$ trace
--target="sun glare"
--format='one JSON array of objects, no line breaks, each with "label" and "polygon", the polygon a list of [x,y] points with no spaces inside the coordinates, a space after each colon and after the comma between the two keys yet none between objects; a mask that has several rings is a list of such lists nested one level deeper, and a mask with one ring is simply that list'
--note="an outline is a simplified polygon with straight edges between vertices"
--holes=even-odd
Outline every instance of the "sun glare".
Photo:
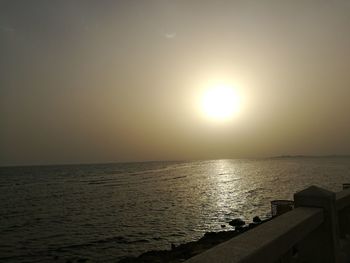
[{"label": "sun glare", "polygon": [[222,85],[219,85],[208,88],[204,93],[202,99],[202,109],[206,116],[214,120],[218,120],[222,121],[231,119],[235,115],[237,114],[240,108],[240,99],[237,93],[231,86]]}]

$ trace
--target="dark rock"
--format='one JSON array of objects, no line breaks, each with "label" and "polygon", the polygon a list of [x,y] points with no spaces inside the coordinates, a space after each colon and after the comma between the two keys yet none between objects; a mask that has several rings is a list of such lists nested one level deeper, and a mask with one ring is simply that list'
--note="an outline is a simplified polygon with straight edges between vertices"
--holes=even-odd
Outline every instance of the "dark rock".
[{"label": "dark rock", "polygon": [[250,223],[248,226],[249,229],[251,229],[258,225],[259,224],[254,223]]},{"label": "dark rock", "polygon": [[223,224],[222,223],[221,228],[225,228],[227,226]]},{"label": "dark rock", "polygon": [[242,232],[245,228],[241,225],[235,227],[235,231]]},{"label": "dark rock", "polygon": [[253,218],[253,222],[256,223],[261,223],[262,221],[259,216],[256,216]]},{"label": "dark rock", "polygon": [[243,219],[237,218],[229,222],[229,225],[236,227],[245,225],[245,221],[241,220]]},{"label": "dark rock", "polygon": [[[249,230],[249,229],[258,225],[258,223],[245,226],[245,222],[239,218],[237,221],[233,220],[232,221],[238,222],[239,219],[240,225],[235,226],[235,230],[215,232],[206,232],[203,237],[196,241],[190,242],[176,246],[172,245],[172,250],[159,250],[149,251],[142,254],[137,257],[125,257],[117,263],[165,263],[169,262],[176,263],[183,262],[189,258],[199,254],[214,246],[226,241]],[[271,218],[267,219],[263,219],[261,223],[271,220]]]}]

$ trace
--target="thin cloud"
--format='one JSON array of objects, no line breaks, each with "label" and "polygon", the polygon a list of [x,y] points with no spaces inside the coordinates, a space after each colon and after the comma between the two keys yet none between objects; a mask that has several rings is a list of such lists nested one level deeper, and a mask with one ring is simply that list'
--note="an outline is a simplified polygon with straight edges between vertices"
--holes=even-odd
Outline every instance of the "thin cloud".
[{"label": "thin cloud", "polygon": [[175,33],[177,32],[172,32],[174,33],[166,33],[165,36],[166,38],[171,39],[175,38],[177,34]]}]

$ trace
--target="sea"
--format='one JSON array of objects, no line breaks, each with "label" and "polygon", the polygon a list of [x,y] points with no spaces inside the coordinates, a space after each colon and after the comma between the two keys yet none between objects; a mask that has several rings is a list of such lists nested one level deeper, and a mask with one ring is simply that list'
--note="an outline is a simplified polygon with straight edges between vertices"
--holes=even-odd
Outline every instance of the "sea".
[{"label": "sea", "polygon": [[278,199],[292,199],[294,193],[312,185],[316,185],[332,191],[341,191],[343,183],[350,183],[350,157],[317,158],[285,157],[280,158],[161,162],[127,163],[18,167],[0,167],[0,262],[116,262],[126,256],[135,256],[150,250],[170,249],[171,243],[175,245],[199,239],[207,231],[227,231],[233,229],[227,224],[231,220],[239,217],[249,223],[255,215],[264,218],[269,216],[271,211],[271,201]]}]

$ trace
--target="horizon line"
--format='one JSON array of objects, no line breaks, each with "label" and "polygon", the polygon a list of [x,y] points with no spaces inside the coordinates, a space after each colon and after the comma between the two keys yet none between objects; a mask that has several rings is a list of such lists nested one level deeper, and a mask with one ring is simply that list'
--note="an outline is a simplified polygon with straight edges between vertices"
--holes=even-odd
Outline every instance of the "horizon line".
[{"label": "horizon line", "polygon": [[61,163],[53,164],[55,163],[43,164],[30,164],[8,165],[0,165],[0,168],[5,168],[26,167],[38,167],[61,166],[80,166],[97,165],[120,164],[144,163],[161,162],[191,162],[200,161],[223,160],[232,160],[247,159],[245,160],[252,159],[276,159],[299,158],[349,158],[350,154],[332,154],[318,155],[296,154],[283,154],[281,155],[270,156],[264,157],[246,157],[226,158],[222,158],[200,159],[184,159],[162,160],[154,160],[132,161],[117,161],[95,162],[91,162]]}]

